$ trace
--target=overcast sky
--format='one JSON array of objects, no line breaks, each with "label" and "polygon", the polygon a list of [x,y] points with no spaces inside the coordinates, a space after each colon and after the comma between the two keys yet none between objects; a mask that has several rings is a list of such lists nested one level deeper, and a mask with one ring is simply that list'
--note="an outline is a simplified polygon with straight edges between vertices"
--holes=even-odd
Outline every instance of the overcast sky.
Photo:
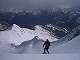
[{"label": "overcast sky", "polygon": [[58,6],[71,7],[73,5],[80,3],[79,0],[0,0],[0,8],[30,8],[39,7],[52,6]]}]

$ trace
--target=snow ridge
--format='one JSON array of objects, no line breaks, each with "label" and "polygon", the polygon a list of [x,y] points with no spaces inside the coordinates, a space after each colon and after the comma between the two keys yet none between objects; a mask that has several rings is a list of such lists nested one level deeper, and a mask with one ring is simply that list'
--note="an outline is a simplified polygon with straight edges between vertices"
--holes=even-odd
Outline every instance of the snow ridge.
[{"label": "snow ridge", "polygon": [[[36,36],[37,36],[41,39],[45,41],[47,39],[51,40],[50,41],[50,42],[58,40],[57,38],[51,36],[49,31],[43,28],[42,27],[41,25],[37,25],[35,26],[35,30],[33,30],[26,28],[20,28],[18,25],[14,24],[13,23],[12,29],[8,31],[4,31],[0,32],[1,34],[0,33],[1,39],[1,40],[6,40],[7,39],[9,43],[14,43],[16,45],[20,45],[22,42],[31,40]],[[7,36],[5,36],[6,33]],[[5,38],[6,39],[4,39],[4,38]]]}]

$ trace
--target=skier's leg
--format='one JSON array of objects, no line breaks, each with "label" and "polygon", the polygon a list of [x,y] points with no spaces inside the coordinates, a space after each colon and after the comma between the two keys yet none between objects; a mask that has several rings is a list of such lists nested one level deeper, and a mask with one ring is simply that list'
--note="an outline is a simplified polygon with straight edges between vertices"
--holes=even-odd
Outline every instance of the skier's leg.
[{"label": "skier's leg", "polygon": [[48,49],[46,49],[48,54],[49,54],[49,53]]},{"label": "skier's leg", "polygon": [[47,53],[45,52],[46,50],[44,47],[44,51],[43,54]]}]

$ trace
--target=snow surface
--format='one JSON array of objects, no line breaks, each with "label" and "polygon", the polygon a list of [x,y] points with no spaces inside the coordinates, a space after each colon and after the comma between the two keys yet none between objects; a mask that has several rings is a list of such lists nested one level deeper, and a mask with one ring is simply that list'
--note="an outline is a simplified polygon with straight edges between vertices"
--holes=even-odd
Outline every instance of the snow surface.
[{"label": "snow surface", "polygon": [[18,54],[7,54],[9,55],[0,56],[0,59],[3,60],[80,60],[80,54],[59,54],[47,55],[34,54],[27,54],[29,55],[25,54],[20,54],[22,55]]}]

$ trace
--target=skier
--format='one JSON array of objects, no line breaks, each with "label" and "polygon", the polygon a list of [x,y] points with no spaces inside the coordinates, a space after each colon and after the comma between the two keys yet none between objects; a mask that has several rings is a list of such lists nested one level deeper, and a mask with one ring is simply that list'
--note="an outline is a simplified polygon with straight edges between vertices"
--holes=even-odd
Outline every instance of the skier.
[{"label": "skier", "polygon": [[49,55],[49,51],[48,50],[50,46],[50,43],[48,39],[44,42],[43,46],[44,50],[43,54],[47,53],[46,52],[46,50]]}]

